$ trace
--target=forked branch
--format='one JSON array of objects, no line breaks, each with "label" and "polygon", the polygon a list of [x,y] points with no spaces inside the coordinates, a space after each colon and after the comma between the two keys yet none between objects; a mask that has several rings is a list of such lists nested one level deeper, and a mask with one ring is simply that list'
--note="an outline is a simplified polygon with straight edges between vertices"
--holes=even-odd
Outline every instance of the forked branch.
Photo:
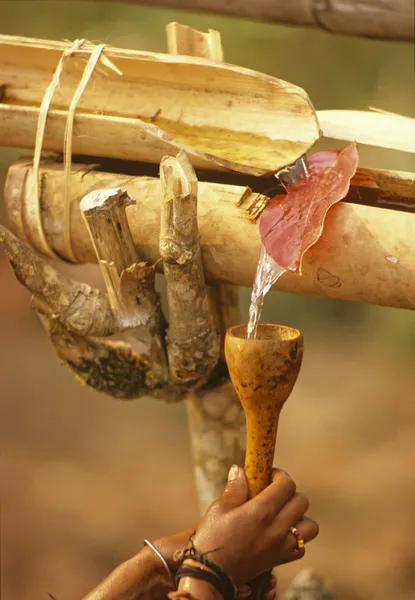
[{"label": "forked branch", "polygon": [[37,255],[34,251],[24,244],[8,230],[0,224],[0,242],[19,282],[27,288],[34,296],[37,306],[41,307],[68,329],[79,335],[108,336],[120,331],[121,327],[112,311],[106,296],[99,291],[84,283],[77,282],[61,274]]}]

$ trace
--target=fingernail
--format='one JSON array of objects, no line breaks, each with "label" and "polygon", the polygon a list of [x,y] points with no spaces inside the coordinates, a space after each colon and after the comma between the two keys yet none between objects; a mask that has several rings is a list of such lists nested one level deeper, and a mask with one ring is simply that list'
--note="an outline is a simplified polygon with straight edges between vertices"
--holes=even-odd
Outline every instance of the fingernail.
[{"label": "fingernail", "polygon": [[229,471],[228,476],[228,482],[230,482],[238,478],[239,472],[239,466],[237,465],[232,465]]}]

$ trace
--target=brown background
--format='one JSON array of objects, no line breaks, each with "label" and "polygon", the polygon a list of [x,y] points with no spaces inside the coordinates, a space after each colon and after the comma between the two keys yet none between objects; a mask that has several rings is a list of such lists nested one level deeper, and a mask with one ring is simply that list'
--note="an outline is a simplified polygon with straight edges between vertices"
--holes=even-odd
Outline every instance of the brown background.
[{"label": "brown background", "polygon": [[[3,256],[0,256],[0,389],[2,462],[2,596],[6,600],[46,599],[48,590],[60,600],[80,598],[116,565],[140,549],[143,537],[153,538],[189,526],[197,520],[196,498],[192,475],[184,405],[168,406],[151,399],[122,403],[81,387],[66,368],[61,368],[29,305],[29,296],[15,280]],[[313,566],[326,575],[344,600],[409,600],[415,598],[415,441],[415,316],[405,311],[273,294],[267,298],[263,320],[295,325],[304,331],[306,347],[304,367],[295,390],[283,413],[275,463],[290,471],[311,500],[311,513],[320,521],[320,538],[310,546],[302,566]],[[83,37],[121,46],[164,51],[164,25],[175,19],[202,29],[217,28],[223,33],[226,60],[274,74],[306,88],[317,108],[366,108],[371,105],[413,116],[413,47],[332,36],[317,32],[139,7],[83,2],[0,2],[0,26],[3,33],[59,39]],[[413,156],[361,148],[361,165],[415,170]],[[69,269],[73,277],[96,282],[100,279],[95,268]],[[0,149],[1,174],[20,152]],[[279,570],[284,587],[302,565],[295,564]],[[249,292],[244,290],[243,299],[246,311]]]}]

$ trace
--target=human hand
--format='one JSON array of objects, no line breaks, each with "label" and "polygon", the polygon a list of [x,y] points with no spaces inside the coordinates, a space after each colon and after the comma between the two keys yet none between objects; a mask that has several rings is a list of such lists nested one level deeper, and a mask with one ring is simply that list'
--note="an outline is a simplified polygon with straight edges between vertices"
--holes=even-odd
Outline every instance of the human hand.
[{"label": "human hand", "polygon": [[[276,578],[273,574],[270,579],[270,584],[268,589],[264,592],[263,600],[274,600],[276,596],[276,592],[277,582]],[[249,600],[251,593],[251,589],[249,585],[245,584],[240,586],[239,586],[237,590],[237,594],[235,600]]]},{"label": "human hand", "polygon": [[278,469],[273,469],[272,482],[266,489],[253,499],[248,499],[248,486],[244,471],[236,466],[231,468],[227,485],[221,497],[213,503],[200,523],[193,538],[194,545],[199,553],[208,553],[208,558],[220,566],[234,581],[239,586],[250,581],[259,574],[278,565],[296,560],[303,556],[304,550],[297,550],[297,541],[290,532],[290,527],[295,526],[306,543],[318,536],[318,525],[311,519],[305,516],[310,501],[304,495],[296,492],[296,485],[289,475]]}]

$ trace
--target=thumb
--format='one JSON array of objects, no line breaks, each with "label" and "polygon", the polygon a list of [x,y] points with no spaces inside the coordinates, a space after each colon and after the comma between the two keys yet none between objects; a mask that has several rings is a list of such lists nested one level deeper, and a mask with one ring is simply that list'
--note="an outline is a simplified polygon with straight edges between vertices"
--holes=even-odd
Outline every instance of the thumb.
[{"label": "thumb", "polygon": [[247,480],[243,469],[237,465],[233,465],[229,471],[227,484],[222,495],[222,499],[228,508],[235,508],[241,505],[247,501],[249,497],[248,486]]}]

